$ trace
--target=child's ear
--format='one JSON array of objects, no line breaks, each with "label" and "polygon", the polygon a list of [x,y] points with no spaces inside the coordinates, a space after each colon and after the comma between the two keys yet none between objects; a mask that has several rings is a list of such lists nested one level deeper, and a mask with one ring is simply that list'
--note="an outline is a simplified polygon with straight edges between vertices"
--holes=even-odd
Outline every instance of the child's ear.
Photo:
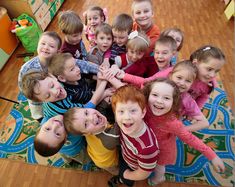
[{"label": "child's ear", "polygon": [[198,62],[199,61],[195,58],[196,59],[193,59],[192,63],[196,65]]},{"label": "child's ear", "polygon": [[60,75],[57,77],[60,82],[66,82],[66,79],[61,75]]},{"label": "child's ear", "polygon": [[145,107],[142,112],[142,117],[141,115],[142,119],[143,119],[145,115],[147,110],[146,109]]}]

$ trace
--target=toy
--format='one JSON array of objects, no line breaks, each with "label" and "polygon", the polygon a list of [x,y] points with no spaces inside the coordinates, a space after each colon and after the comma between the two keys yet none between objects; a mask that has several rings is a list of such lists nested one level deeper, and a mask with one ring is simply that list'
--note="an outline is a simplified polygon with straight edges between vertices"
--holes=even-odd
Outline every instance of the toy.
[{"label": "toy", "polygon": [[33,26],[32,25],[31,21],[30,23],[29,20],[25,19],[19,20],[14,19],[16,20],[13,20],[10,27],[10,31],[13,33],[17,33],[16,32],[25,28],[29,26]]}]

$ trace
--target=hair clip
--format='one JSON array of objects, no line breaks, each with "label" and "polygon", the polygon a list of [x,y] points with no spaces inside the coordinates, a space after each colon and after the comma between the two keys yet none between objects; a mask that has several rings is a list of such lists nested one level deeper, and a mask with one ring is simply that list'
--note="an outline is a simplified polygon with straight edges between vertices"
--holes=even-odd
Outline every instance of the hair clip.
[{"label": "hair clip", "polygon": [[108,19],[108,12],[107,8],[103,8],[103,13],[105,17],[105,22],[108,23],[107,21]]},{"label": "hair clip", "polygon": [[206,47],[202,50],[205,51],[210,50],[212,48],[210,47]]},{"label": "hair clip", "polygon": [[135,31],[131,32],[128,36],[129,41],[131,39],[133,39],[137,37],[143,40],[147,45],[148,46],[149,46],[149,42],[144,38],[141,36],[139,36],[138,31]]},{"label": "hair clip", "polygon": [[87,11],[84,11],[82,15],[84,16],[82,17],[86,17]]}]

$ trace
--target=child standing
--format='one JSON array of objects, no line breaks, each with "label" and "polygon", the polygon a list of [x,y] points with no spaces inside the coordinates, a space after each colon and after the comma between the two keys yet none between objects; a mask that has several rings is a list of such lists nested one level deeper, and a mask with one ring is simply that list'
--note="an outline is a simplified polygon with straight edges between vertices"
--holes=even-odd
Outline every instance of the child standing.
[{"label": "child standing", "polygon": [[214,89],[217,85],[216,78],[216,72],[217,74],[225,63],[225,56],[222,51],[218,48],[210,45],[207,45],[202,47],[197,50],[190,56],[190,60],[194,63],[195,63],[198,68],[198,77],[194,82],[189,92],[191,95],[195,100],[200,108],[202,108],[207,100],[208,100],[210,94]]},{"label": "child standing", "polygon": [[95,36],[97,34],[95,34],[97,26],[98,26],[105,22],[106,20],[106,16],[107,10],[102,8],[98,6],[92,6],[83,14],[85,18],[85,34],[89,42],[90,46],[90,48],[94,47],[96,45]]},{"label": "child standing", "polygon": [[58,24],[59,22],[59,27],[61,31],[65,36],[64,37],[64,42],[60,50],[63,53],[68,52],[72,54],[74,58],[84,60],[86,60],[87,52],[85,48],[85,46],[82,40],[83,23],[82,22],[80,18],[74,11],[68,10],[66,11],[60,12]]},{"label": "child standing", "polygon": [[183,47],[184,37],[184,33],[179,28],[173,27],[175,28],[169,28],[165,30],[162,32],[161,32],[160,36],[170,36],[176,41],[177,47],[177,51],[174,56],[171,60],[171,64],[174,65],[177,63],[179,52],[182,48]]},{"label": "child standing", "polygon": [[146,85],[144,89],[145,95],[148,101],[148,105],[147,112],[144,119],[148,123],[155,133],[159,143],[160,152],[157,156],[158,163],[155,169],[155,176],[151,177],[148,181],[150,186],[154,186],[160,183],[165,181],[165,165],[170,165],[175,163],[176,155],[176,138],[177,136],[183,141],[194,148],[199,151],[204,155],[210,160],[211,160],[214,167],[217,172],[224,172],[225,168],[223,162],[210,147],[207,146],[200,140],[186,129],[178,118],[178,114],[180,99],[180,93],[175,83],[167,79],[158,79]]},{"label": "child standing", "polygon": [[76,135],[84,135],[86,139],[87,143],[87,150],[88,154],[95,164],[97,166],[104,169],[110,173],[114,175],[118,175],[118,158],[117,145],[119,145],[119,129],[117,125],[109,125],[106,117],[96,110],[89,108],[86,109],[82,108],[72,108],[67,111],[64,115],[64,124],[67,132]]},{"label": "child standing", "polygon": [[128,39],[128,35],[131,33],[133,24],[133,20],[131,16],[127,14],[123,13],[118,15],[114,18],[114,19],[112,23],[112,30],[114,38],[114,41],[111,48],[111,54],[110,59],[113,60],[114,60],[115,57],[120,55],[124,53],[126,53],[126,46]]},{"label": "child standing", "polygon": [[89,51],[88,56],[88,60],[96,64],[100,65],[103,63],[104,59],[105,52],[107,52],[110,48],[112,44],[113,40],[113,37],[112,30],[111,26],[105,23],[104,23],[100,25],[96,28],[95,37],[95,39],[96,45]]},{"label": "child standing", "polygon": [[[27,73],[32,70],[41,71],[47,71],[47,64],[50,60],[58,51],[61,45],[61,39],[57,33],[52,31],[46,31],[41,35],[38,43],[37,50],[38,56],[35,57],[25,63],[21,68],[19,72],[18,79],[18,85],[20,90],[23,91],[22,84],[22,77]],[[30,100],[28,100],[29,104],[29,106],[32,118],[37,119],[39,119],[43,117],[42,108],[42,103],[38,102],[34,102]]]},{"label": "child standing", "polygon": [[156,41],[159,37],[160,33],[160,31],[157,25],[153,23],[153,16],[152,1],[150,0],[134,0],[132,4],[132,14],[134,19],[133,30],[141,31],[145,33],[149,38],[150,40],[150,44],[149,49],[146,54],[146,56],[154,55],[151,53],[153,52]]},{"label": "child standing", "polygon": [[119,160],[119,177],[114,177],[109,181],[109,185],[112,186],[119,182],[124,184],[128,186],[134,186],[134,181],[143,180],[147,178],[156,166],[157,160],[157,156],[159,153],[157,140],[153,132],[143,120],[146,112],[146,100],[143,94],[140,90],[135,87],[130,85],[127,85],[120,88],[116,91],[112,97],[112,107],[115,114],[116,120],[120,128],[121,154]]}]

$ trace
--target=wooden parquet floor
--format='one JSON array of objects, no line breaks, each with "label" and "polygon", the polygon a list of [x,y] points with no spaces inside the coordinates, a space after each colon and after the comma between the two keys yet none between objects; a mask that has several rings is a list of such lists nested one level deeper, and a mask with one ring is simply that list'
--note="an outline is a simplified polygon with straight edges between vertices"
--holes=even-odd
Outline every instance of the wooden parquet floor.
[{"label": "wooden parquet floor", "polygon": [[[227,93],[229,101],[234,112],[234,52],[234,35],[233,30],[234,24],[234,20],[227,21],[223,13],[225,6],[222,0],[196,0],[192,1],[178,0],[159,0],[154,2],[154,16],[155,22],[161,30],[169,27],[176,26],[182,29],[185,34],[185,41],[181,53],[183,58],[187,59],[191,53],[200,46],[206,44],[211,44],[220,47],[226,55],[226,63],[219,74]],[[98,172],[88,173],[72,170],[61,169],[49,167],[31,165],[16,161],[0,159],[0,187],[30,186],[45,186],[56,187],[61,186],[100,187],[107,186],[106,182],[110,175],[105,172]],[[82,18],[82,14],[89,5],[95,4],[108,9],[108,19],[110,24],[113,17],[119,13],[123,12],[131,14],[131,0],[85,0],[66,0],[60,10],[65,10],[70,9],[75,10]],[[0,73],[0,79],[1,83],[0,96],[15,100],[18,94],[17,79],[19,69],[23,63],[23,59],[17,59],[16,54],[24,52],[23,48],[19,46]],[[0,125],[6,118],[13,104],[0,99]],[[193,184],[165,183],[158,186],[161,187],[199,187],[200,185]],[[57,15],[47,29],[59,32],[57,25],[58,16]],[[146,181],[136,183],[135,187],[140,187],[147,186]]]}]

